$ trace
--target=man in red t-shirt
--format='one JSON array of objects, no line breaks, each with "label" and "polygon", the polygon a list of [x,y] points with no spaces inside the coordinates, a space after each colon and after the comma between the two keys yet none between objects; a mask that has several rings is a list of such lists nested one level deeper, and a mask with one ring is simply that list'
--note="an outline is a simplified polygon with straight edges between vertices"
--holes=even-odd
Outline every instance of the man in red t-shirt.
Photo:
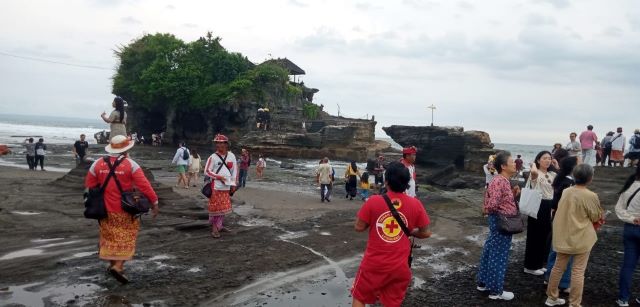
[{"label": "man in red t-shirt", "polygon": [[[404,298],[408,286],[411,280],[411,271],[408,263],[411,247],[411,242],[393,215],[384,199],[381,195],[373,195],[358,212],[354,230],[361,232],[369,228],[369,237],[366,250],[352,287],[353,306],[363,306],[374,303],[379,300],[384,306],[400,306]],[[391,162],[387,168],[385,174],[385,183],[388,195],[403,222],[411,232],[411,236],[419,238],[427,238],[432,235],[428,228],[430,220],[423,205],[417,198],[408,196],[404,192],[407,188],[410,178],[409,170],[400,162]]]}]

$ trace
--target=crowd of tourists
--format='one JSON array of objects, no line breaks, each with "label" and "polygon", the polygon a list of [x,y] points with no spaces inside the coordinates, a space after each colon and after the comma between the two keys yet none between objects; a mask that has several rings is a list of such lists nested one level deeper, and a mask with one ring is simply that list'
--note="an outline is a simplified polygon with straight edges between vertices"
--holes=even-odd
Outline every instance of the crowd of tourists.
[{"label": "crowd of tourists", "polygon": [[554,155],[562,149],[566,150],[567,154],[570,156],[579,158],[581,162],[592,165],[609,166],[622,166],[635,167],[640,159],[640,129],[636,129],[631,137],[627,140],[622,127],[618,127],[615,132],[611,131],[607,132],[605,136],[600,140],[594,130],[592,125],[588,125],[586,130],[581,132],[579,136],[576,132],[571,132],[569,136],[569,142],[563,147],[560,143],[556,143],[552,152]]}]

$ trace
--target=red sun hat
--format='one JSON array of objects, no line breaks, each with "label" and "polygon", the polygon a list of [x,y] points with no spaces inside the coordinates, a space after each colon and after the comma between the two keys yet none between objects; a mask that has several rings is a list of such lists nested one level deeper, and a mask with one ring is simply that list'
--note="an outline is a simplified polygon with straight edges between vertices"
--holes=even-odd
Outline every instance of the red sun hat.
[{"label": "red sun hat", "polygon": [[415,146],[411,146],[409,147],[403,148],[402,153],[405,154],[416,154],[417,152],[417,148]]},{"label": "red sun hat", "polygon": [[214,139],[213,142],[218,143],[228,143],[229,141],[229,140],[225,135],[221,134],[217,134]]}]

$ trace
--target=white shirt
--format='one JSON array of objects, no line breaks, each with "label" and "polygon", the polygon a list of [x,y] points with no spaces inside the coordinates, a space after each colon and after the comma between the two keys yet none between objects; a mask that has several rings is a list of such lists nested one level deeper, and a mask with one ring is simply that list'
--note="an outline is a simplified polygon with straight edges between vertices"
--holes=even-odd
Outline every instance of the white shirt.
[{"label": "white shirt", "polygon": [[189,165],[189,159],[183,159],[183,153],[186,149],[187,152],[189,152],[188,149],[184,148],[185,147],[180,147],[176,152],[172,161],[173,164],[182,165]]},{"label": "white shirt", "polygon": [[410,175],[409,187],[407,188],[406,193],[408,195],[412,197],[416,197],[416,182],[414,178],[415,176],[415,166],[411,165],[412,166],[407,167],[409,171]]},{"label": "white shirt", "polygon": [[[622,133],[617,133],[619,134],[616,134],[612,137],[613,142],[612,143],[612,150],[623,151],[624,151],[625,146],[626,142],[626,137],[623,136]],[[619,137],[617,136],[620,135]],[[614,139],[615,137],[615,140],[613,140]]]},{"label": "white shirt", "polygon": [[[222,180],[215,179],[214,190],[230,190],[231,186],[236,186],[237,175],[238,171],[238,164],[235,156],[232,152],[228,152],[225,160],[227,167],[224,166],[220,167],[222,161],[216,153],[212,154],[207,160],[204,171],[205,175],[213,179],[215,174],[225,177],[224,183]],[[219,167],[220,169],[216,174]],[[221,158],[225,158],[224,156]]]},{"label": "white shirt", "polygon": [[620,220],[624,221],[624,222],[633,224],[633,220],[640,217],[640,191],[636,194],[627,207],[627,203],[630,197],[634,192],[640,188],[640,181],[636,180],[632,184],[625,192],[621,194],[619,198],[615,208],[616,214]]}]

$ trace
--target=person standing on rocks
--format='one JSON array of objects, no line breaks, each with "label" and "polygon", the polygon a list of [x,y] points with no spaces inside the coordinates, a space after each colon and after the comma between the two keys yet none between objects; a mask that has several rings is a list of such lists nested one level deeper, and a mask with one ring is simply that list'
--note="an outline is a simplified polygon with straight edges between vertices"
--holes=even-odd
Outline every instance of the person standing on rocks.
[{"label": "person standing on rocks", "polygon": [[37,165],[40,164],[41,171],[45,171],[44,166],[44,161],[46,153],[47,147],[45,143],[44,145],[44,139],[40,137],[38,141],[35,145],[35,153],[34,170],[37,169]]},{"label": "person standing on rocks", "polygon": [[186,147],[184,142],[181,142],[172,160],[172,164],[178,165],[177,166],[178,177],[177,181],[176,188],[182,184],[185,189],[188,189],[189,187],[187,175],[186,176],[188,165],[189,167],[190,153]]},{"label": "person standing on rocks", "polygon": [[357,186],[358,178],[360,177],[360,173],[357,166],[356,161],[352,161],[347,167],[344,176],[346,181],[345,186],[346,193],[345,198],[349,198],[351,201],[357,194]]},{"label": "person standing on rocks", "polygon": [[208,203],[209,221],[211,225],[211,236],[216,239],[221,237],[220,232],[229,232],[230,230],[223,225],[225,215],[232,213],[231,200],[231,196],[235,191],[238,181],[238,169],[237,160],[234,154],[229,151],[229,141],[227,137],[221,134],[217,134],[214,139],[216,150],[207,160],[204,172],[206,176],[212,179],[212,193]]},{"label": "person standing on rocks", "polygon": [[556,177],[556,173],[550,168],[559,169],[559,167],[556,160],[552,158],[551,153],[547,151],[542,151],[535,157],[535,162],[531,164],[531,172],[529,180],[532,188],[540,192],[542,196],[537,218],[528,217],[526,245],[525,249],[524,270],[525,273],[537,276],[543,275],[545,271],[544,264],[549,254],[550,249],[547,243],[551,230],[551,220],[554,188],[552,184]]},{"label": "person standing on rocks", "polygon": [[316,181],[320,186],[321,202],[325,201],[330,202],[332,187],[332,173],[333,169],[329,163],[329,159],[326,157],[321,160],[321,161],[316,171]]},{"label": "person standing on rocks", "polygon": [[251,161],[250,156],[247,150],[243,148],[242,150],[241,148],[241,156],[239,162],[239,181],[238,188],[245,187],[246,187],[246,181]]},{"label": "person standing on rocks", "polygon": [[408,169],[410,174],[410,178],[409,185],[406,191],[407,195],[412,197],[416,197],[416,172],[415,165],[417,150],[416,146],[410,146],[402,150],[403,157],[400,162]]},{"label": "person standing on rocks", "polygon": [[80,136],[80,140],[76,141],[73,146],[72,150],[76,159],[76,164],[79,164],[83,162],[86,155],[87,150],[89,146],[88,142],[85,139],[85,134],[81,134]]},{"label": "person standing on rocks", "polygon": [[127,134],[126,129],[127,115],[124,109],[125,107],[125,102],[120,96],[116,96],[113,101],[112,105],[114,109],[108,117],[106,116],[106,112],[102,112],[101,117],[105,122],[110,124],[110,128],[109,141],[114,135],[119,135],[126,136]]},{"label": "person standing on rocks", "polygon": [[512,188],[509,180],[516,172],[515,163],[509,151],[503,151],[496,154],[494,165],[498,174],[490,183],[485,193],[484,208],[482,210],[488,214],[489,232],[485,243],[483,249],[477,276],[477,290],[483,292],[488,292],[491,300],[512,300],[514,297],[514,293],[508,291],[504,291],[504,281],[507,268],[512,239],[512,235],[501,233],[498,228],[499,219],[501,215],[512,216],[518,214],[518,210]]},{"label": "person standing on rocks", "polygon": [[[605,166],[606,161],[608,166],[611,166],[611,161],[612,141],[614,133],[613,131],[609,131],[606,135],[602,140],[601,142],[602,150],[603,154],[602,155],[601,166]],[[609,159],[608,162],[607,162],[607,158]]]},{"label": "person standing on rocks", "polygon": [[582,158],[582,162],[587,164],[591,164],[591,160],[594,159],[595,153],[594,149],[597,141],[598,141],[597,136],[593,130],[593,125],[588,125],[586,130],[581,133],[579,138],[581,146]]},{"label": "person standing on rocks", "polygon": [[547,288],[547,298],[545,304],[549,306],[565,305],[565,300],[559,298],[559,291],[558,287],[562,276],[567,268],[567,263],[573,257],[573,265],[571,271],[571,289],[569,299],[570,306],[581,306],[584,283],[584,276],[591,250],[597,240],[596,228],[604,223],[603,213],[598,196],[587,188],[593,178],[593,167],[585,163],[574,167],[573,176],[576,185],[563,191],[553,223],[553,236],[552,240],[553,248],[557,253],[557,258],[552,270]]},{"label": "person standing on rocks", "polygon": [[570,135],[570,142],[563,148],[569,152],[569,156],[579,156],[581,153],[581,143],[575,139],[577,139],[577,133],[575,132],[571,132]]},{"label": "person standing on rocks", "polygon": [[[367,304],[374,304],[378,301],[385,306],[400,306],[403,300],[412,276],[409,260],[412,245],[409,236],[425,239],[431,236],[429,229],[430,220],[423,205],[417,198],[408,196],[405,192],[408,187],[410,175],[406,167],[398,162],[392,162],[387,167],[385,174],[385,183],[388,193],[384,195],[374,195],[366,201],[358,212],[354,228],[358,232],[362,232],[368,229],[368,240],[366,249],[353,283],[351,292],[353,297],[352,306],[357,307],[363,307]],[[409,233],[405,233],[400,225],[401,221]],[[395,212],[391,212],[388,202],[390,202]]]},{"label": "person standing on rocks", "polygon": [[107,217],[99,221],[100,236],[99,247],[99,258],[110,262],[108,272],[121,283],[125,284],[130,281],[124,274],[124,265],[125,261],[131,260],[135,252],[137,235],[140,227],[140,221],[122,209],[121,204],[122,193],[115,181],[118,180],[123,191],[129,191],[136,187],[152,204],[152,215],[154,220],[158,213],[158,198],[140,166],[133,160],[128,157],[128,151],[135,145],[133,141],[122,135],[111,137],[110,144],[106,146],[105,151],[110,154],[94,162],[91,166],[85,178],[85,188],[91,188],[102,186],[107,179],[111,169],[115,167],[114,177],[107,184],[103,194]]},{"label": "person standing on rocks", "polygon": [[635,174],[631,175],[626,181],[623,187],[619,193],[620,194],[615,208],[616,214],[620,220],[624,222],[623,238],[624,250],[624,258],[619,275],[619,291],[617,303],[620,306],[629,306],[629,301],[631,297],[631,284],[633,277],[640,255],[640,165],[636,167]]},{"label": "person standing on rocks", "polygon": [[622,168],[624,165],[624,154],[626,143],[626,138],[623,134],[623,130],[622,127],[618,127],[617,132],[613,137],[611,143],[611,150],[612,148],[610,160],[615,168],[619,164]]},{"label": "person standing on rocks", "polygon": [[24,144],[25,148],[26,156],[27,163],[30,170],[36,170],[36,165],[35,158],[36,152],[35,147],[34,140],[31,136],[31,138],[26,139]]}]

